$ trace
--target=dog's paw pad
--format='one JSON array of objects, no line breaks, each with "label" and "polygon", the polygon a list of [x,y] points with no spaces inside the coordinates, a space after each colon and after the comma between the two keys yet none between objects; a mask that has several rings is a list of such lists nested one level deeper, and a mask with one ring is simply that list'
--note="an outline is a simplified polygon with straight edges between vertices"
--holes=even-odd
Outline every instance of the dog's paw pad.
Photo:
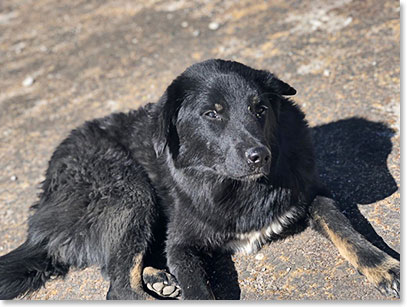
[{"label": "dog's paw pad", "polygon": [[164,283],[157,282],[153,284],[152,287],[156,292],[161,292],[161,289],[162,291],[164,287]]},{"label": "dog's paw pad", "polygon": [[163,270],[159,270],[151,267],[146,267],[143,272],[143,279],[146,286],[149,290],[164,298],[176,298],[180,297],[181,291],[180,287],[178,285],[176,279],[172,275],[168,273]]},{"label": "dog's paw pad", "polygon": [[157,282],[153,284],[147,283],[146,285],[149,290],[154,292],[160,296],[165,297],[176,298],[180,296],[180,288],[176,285],[168,285],[164,284],[164,282]]},{"label": "dog's paw pad", "polygon": [[164,296],[168,296],[174,293],[176,289],[175,286],[166,286],[162,289],[162,293]]},{"label": "dog's paw pad", "polygon": [[181,292],[179,288],[176,288],[174,292],[173,293],[169,295],[169,297],[174,298],[180,297]]}]

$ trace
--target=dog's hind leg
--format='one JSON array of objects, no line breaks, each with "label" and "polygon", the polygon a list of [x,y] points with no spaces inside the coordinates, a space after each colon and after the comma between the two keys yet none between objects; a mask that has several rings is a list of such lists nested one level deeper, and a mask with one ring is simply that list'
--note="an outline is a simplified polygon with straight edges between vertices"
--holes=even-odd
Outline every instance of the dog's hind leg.
[{"label": "dog's hind leg", "polygon": [[180,297],[180,289],[177,282],[173,276],[164,270],[158,269],[151,267],[144,267],[144,258],[147,245],[142,243],[139,238],[138,242],[126,238],[121,245],[111,258],[107,270],[110,281],[110,287],[106,298],[110,300],[116,299],[121,300],[146,300],[154,298],[160,299],[165,298],[173,299]]},{"label": "dog's hind leg", "polygon": [[313,228],[329,239],[338,249],[341,255],[346,259],[384,294],[392,294],[399,297],[400,285],[400,266],[399,261],[393,258],[376,247],[366,240],[363,236],[353,229],[349,221],[337,208],[333,200],[325,197],[317,196],[310,207],[311,221]]},{"label": "dog's hind leg", "polygon": [[121,251],[118,252],[117,256],[112,259],[108,270],[108,274],[110,278],[110,287],[107,295],[107,299],[112,300],[116,299],[121,300],[146,300],[154,298],[163,299],[163,298],[174,299],[180,297],[180,288],[175,278],[164,270],[158,269],[151,267],[144,267],[144,263],[143,259],[145,255],[144,252],[137,252],[130,256],[133,253],[127,247],[123,246]]},{"label": "dog's hind leg", "polygon": [[[115,226],[113,232],[106,237],[105,241],[108,241],[110,248],[108,252],[109,258],[105,268],[110,281],[110,287],[107,295],[107,299],[131,300],[143,300],[152,298],[143,283],[142,278],[144,263],[144,259],[152,239],[152,230],[155,218],[152,200],[148,200],[147,193],[145,190],[143,200],[137,199],[133,199],[134,205],[130,206],[130,211],[123,210],[118,206],[119,211],[111,210],[115,213],[109,214],[110,218],[107,223]],[[130,202],[123,197],[121,202]]]},{"label": "dog's hind leg", "polygon": [[144,252],[136,253],[132,256],[127,257],[119,262],[117,258],[114,258],[109,266],[110,286],[106,298],[109,300],[145,300],[149,298],[149,296],[144,289],[142,281],[143,262]]}]

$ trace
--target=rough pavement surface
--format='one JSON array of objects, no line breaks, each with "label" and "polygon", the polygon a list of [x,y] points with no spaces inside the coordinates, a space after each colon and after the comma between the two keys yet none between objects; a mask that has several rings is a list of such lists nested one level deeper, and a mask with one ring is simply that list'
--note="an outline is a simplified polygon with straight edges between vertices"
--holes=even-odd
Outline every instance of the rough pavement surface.
[{"label": "rough pavement surface", "polygon": [[[343,211],[357,229],[376,245],[396,257],[400,247],[400,130],[399,1],[378,1],[324,0],[306,1],[286,0],[272,1],[230,0],[223,1],[115,0],[106,1],[88,0],[55,1],[47,0],[1,0],[0,8],[0,254],[4,254],[23,242],[26,235],[28,208],[35,201],[39,183],[43,180],[48,161],[54,149],[72,129],[89,119],[106,115],[114,111],[126,111],[158,99],[172,79],[194,62],[215,57],[237,60],[257,68],[269,69],[298,90],[295,100],[303,109],[314,132],[322,180],[334,191]],[[230,268],[218,273],[232,283],[238,281],[241,289],[240,298],[248,300],[271,299],[287,300],[320,299],[386,299],[345,261],[328,241],[309,230],[300,235],[272,245],[253,255],[233,257],[238,276]],[[108,282],[103,280],[97,267],[80,271],[72,271],[65,280],[53,280],[28,299],[105,299]]]}]

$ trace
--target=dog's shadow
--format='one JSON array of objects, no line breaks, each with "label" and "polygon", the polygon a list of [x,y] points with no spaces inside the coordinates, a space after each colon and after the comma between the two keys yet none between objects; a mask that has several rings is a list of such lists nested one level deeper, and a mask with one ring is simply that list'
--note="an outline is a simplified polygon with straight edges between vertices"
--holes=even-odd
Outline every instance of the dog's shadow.
[{"label": "dog's shadow", "polygon": [[394,130],[382,123],[369,121],[361,118],[350,118],[313,128],[313,135],[318,169],[320,174],[321,182],[329,188],[343,213],[350,221],[353,227],[374,245],[399,260],[401,255],[388,246],[384,241],[375,231],[372,226],[359,210],[356,204],[367,205],[379,201],[393,194],[398,188],[396,183],[389,171],[387,165],[387,159],[392,149],[391,137],[395,134]]},{"label": "dog's shadow", "polygon": [[[398,188],[394,179],[387,168],[387,158],[392,149],[391,138],[394,134],[394,130],[382,123],[374,122],[359,118],[350,118],[312,128],[317,164],[322,182],[333,194],[334,199],[338,202],[340,209],[349,220],[355,229],[374,245],[395,258],[400,260],[400,255],[386,244],[382,238],[377,234],[370,223],[359,211],[357,204],[371,204],[392,195]],[[207,260],[207,270],[211,284],[217,299],[240,299],[240,293],[238,281],[238,275],[231,257],[226,255],[218,255]]]}]

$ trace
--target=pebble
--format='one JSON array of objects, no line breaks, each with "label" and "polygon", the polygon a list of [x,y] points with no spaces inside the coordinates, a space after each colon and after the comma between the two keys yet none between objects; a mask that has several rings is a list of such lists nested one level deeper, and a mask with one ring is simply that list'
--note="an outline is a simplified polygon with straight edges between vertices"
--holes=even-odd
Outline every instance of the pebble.
[{"label": "pebble", "polygon": [[10,178],[11,181],[17,181],[18,177],[14,175],[13,174]]},{"label": "pebble", "polygon": [[112,100],[108,100],[106,104],[109,108],[113,111],[117,110],[119,106],[119,103],[116,101]]},{"label": "pebble", "polygon": [[35,81],[33,77],[29,76],[27,77],[26,77],[22,83],[22,84],[24,87],[28,87],[32,85],[33,85],[34,81]]},{"label": "pebble", "polygon": [[323,74],[326,78],[327,77],[330,75],[330,71],[327,69],[326,68],[323,72]]},{"label": "pebble", "polygon": [[215,22],[211,22],[208,26],[210,30],[217,30],[219,27],[219,23]]},{"label": "pebble", "polygon": [[183,28],[187,28],[188,26],[188,22],[184,21],[181,23],[181,25]]},{"label": "pebble", "polygon": [[350,24],[353,20],[353,18],[352,17],[348,17],[344,22],[344,26],[346,26]]},{"label": "pebble", "polygon": [[291,268],[289,266],[286,270],[287,273],[290,272]]},{"label": "pebble", "polygon": [[198,37],[200,35],[200,31],[198,30],[194,30],[192,33],[192,34],[194,37]]},{"label": "pebble", "polygon": [[310,22],[312,26],[312,30],[314,31],[318,29],[318,28],[322,26],[322,22],[320,20],[314,19],[310,21]]},{"label": "pebble", "polygon": [[258,253],[255,257],[256,260],[262,260],[264,257],[265,256],[261,253]]},{"label": "pebble", "polygon": [[17,54],[20,54],[26,46],[26,43],[22,42],[20,42],[13,46],[14,49]]},{"label": "pebble", "polygon": [[41,45],[39,49],[41,52],[47,52],[48,50],[48,49],[45,45]]}]

